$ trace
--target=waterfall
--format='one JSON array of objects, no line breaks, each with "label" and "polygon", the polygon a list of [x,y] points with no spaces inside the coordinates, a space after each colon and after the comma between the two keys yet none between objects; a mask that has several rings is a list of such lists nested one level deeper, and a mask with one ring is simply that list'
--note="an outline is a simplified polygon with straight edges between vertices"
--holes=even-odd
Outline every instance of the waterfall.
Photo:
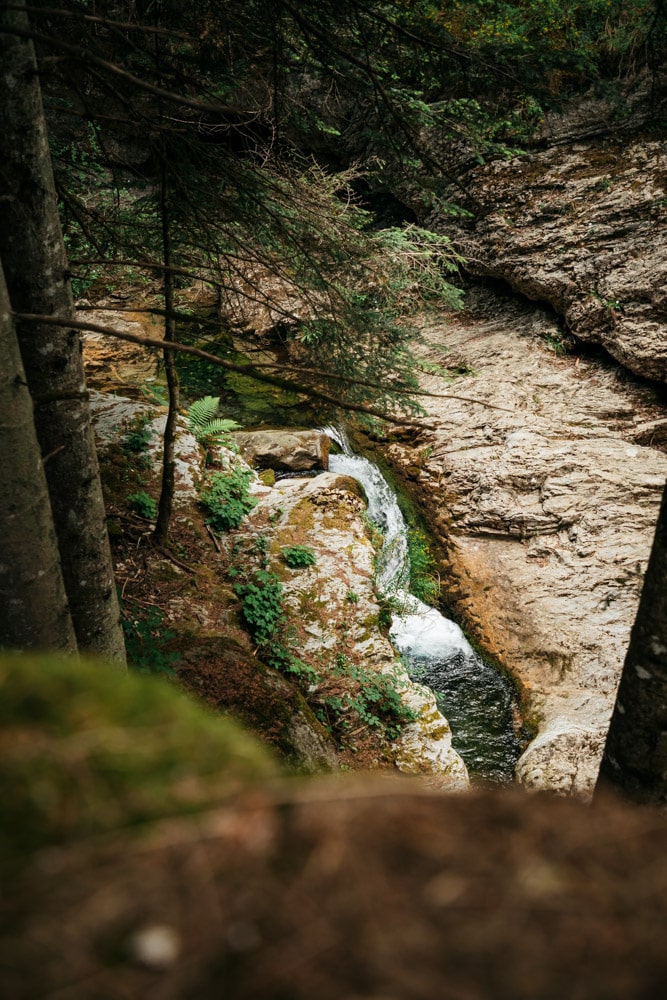
[{"label": "waterfall", "polygon": [[397,610],[393,615],[390,636],[396,648],[402,654],[412,678],[433,688],[440,708],[452,727],[454,745],[464,759],[471,773],[492,781],[509,781],[520,752],[519,742],[514,732],[516,696],[510,683],[497,669],[483,660],[473,649],[459,626],[409,593],[410,570],[408,544],[408,529],[394,492],[374,463],[353,451],[344,432],[334,427],[321,428],[341,450],[341,454],[330,454],[329,467],[331,471],[353,477],[363,485],[368,501],[368,516],[383,533],[383,546],[376,563],[376,585],[379,592],[390,599]]}]

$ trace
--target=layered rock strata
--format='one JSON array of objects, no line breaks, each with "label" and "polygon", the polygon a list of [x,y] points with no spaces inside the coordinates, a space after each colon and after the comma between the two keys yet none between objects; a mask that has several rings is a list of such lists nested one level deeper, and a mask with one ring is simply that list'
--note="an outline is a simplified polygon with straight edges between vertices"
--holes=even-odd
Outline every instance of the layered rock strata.
[{"label": "layered rock strata", "polygon": [[429,429],[418,438],[388,447],[387,454],[415,494],[447,554],[444,568],[452,605],[483,648],[515,676],[523,690],[527,713],[538,734],[519,761],[518,779],[531,786],[590,795],[595,779],[646,565],[667,470],[667,455],[647,445],[664,425],[664,412],[654,389],[631,384],[626,372],[600,359],[559,355],[561,330],[555,318],[540,310],[486,293],[470,293],[468,313],[432,325],[427,331],[429,361],[466,367],[474,374],[450,387],[434,376],[424,376],[424,388],[451,397],[426,399]]},{"label": "layered rock strata", "polygon": [[[565,318],[568,330],[581,340],[601,345],[616,359],[638,375],[653,379],[667,380],[667,141],[656,133],[647,132],[632,139],[626,137],[577,141],[511,159],[494,161],[471,171],[465,180],[476,219],[453,236],[471,274],[501,278],[530,299],[548,303]],[[452,219],[430,219],[431,224],[452,235]]]}]

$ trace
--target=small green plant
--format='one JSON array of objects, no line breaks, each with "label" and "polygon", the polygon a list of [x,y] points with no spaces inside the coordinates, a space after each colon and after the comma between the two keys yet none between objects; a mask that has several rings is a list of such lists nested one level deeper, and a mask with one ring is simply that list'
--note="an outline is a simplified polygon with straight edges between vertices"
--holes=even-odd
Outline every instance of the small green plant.
[{"label": "small green plant", "polygon": [[190,430],[199,442],[229,445],[229,433],[240,428],[240,424],[231,419],[219,418],[217,415],[219,407],[219,397],[206,396],[194,402],[189,408],[187,413]]},{"label": "small green plant", "polygon": [[312,549],[306,546],[299,545],[293,546],[286,546],[281,549],[281,555],[287,566],[294,569],[307,567],[316,564],[316,556]]},{"label": "small green plant", "polygon": [[353,604],[357,604],[359,601],[359,594],[352,590],[349,590],[346,595],[346,599],[349,603]]},{"label": "small green plant", "polygon": [[273,642],[268,647],[265,657],[267,664],[274,669],[295,677],[304,684],[318,684],[321,678],[317,671],[311,666],[293,654],[283,643]]},{"label": "small green plant", "polygon": [[157,502],[145,491],[140,491],[135,493],[129,494],[127,498],[132,510],[141,517],[151,520],[155,518],[157,513]]},{"label": "small green plant", "polygon": [[270,546],[270,537],[265,534],[259,534],[254,539],[251,546],[252,553],[257,555],[260,565],[262,569],[268,569],[268,565],[269,561],[268,557]]},{"label": "small green plant", "polygon": [[332,728],[347,728],[346,714],[352,712],[369,728],[383,731],[387,738],[394,739],[399,736],[404,725],[416,720],[417,714],[403,702],[396,686],[396,677],[392,674],[371,670],[353,663],[343,654],[337,654],[332,672],[334,677],[344,678],[351,683],[350,690],[324,697],[319,718]]},{"label": "small green plant", "polygon": [[544,340],[548,348],[554,353],[559,356],[566,355],[568,348],[567,344],[558,336],[545,335]]},{"label": "small green plant", "polygon": [[282,605],[283,589],[278,577],[269,571],[261,569],[255,572],[249,582],[235,584],[233,590],[241,600],[243,617],[256,644],[260,646],[268,644],[274,637],[280,625],[285,623],[285,617]]},{"label": "small green plant", "polygon": [[144,674],[174,675],[174,669],[180,658],[177,653],[164,648],[177,635],[174,631],[164,626],[164,613],[158,608],[143,609],[136,603],[126,611],[122,624],[128,661],[132,669]]},{"label": "small green plant", "polygon": [[135,455],[147,452],[152,436],[152,432],[150,426],[152,417],[148,414],[139,414],[131,422],[127,432],[122,441],[122,447],[126,454]]},{"label": "small green plant", "polygon": [[217,533],[238,527],[247,513],[255,507],[257,502],[248,492],[248,487],[253,475],[251,470],[238,465],[228,470],[216,472],[209,477],[207,485],[202,491],[200,501],[209,515],[206,520]]},{"label": "small green plant", "polygon": [[141,391],[150,403],[162,406],[168,405],[168,393],[166,387],[158,383],[155,384],[147,385],[141,387]]}]

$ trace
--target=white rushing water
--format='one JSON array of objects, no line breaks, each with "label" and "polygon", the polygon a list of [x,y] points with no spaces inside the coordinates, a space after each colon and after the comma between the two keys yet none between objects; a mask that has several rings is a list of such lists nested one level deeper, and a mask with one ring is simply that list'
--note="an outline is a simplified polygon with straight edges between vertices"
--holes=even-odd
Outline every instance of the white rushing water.
[{"label": "white rushing water", "polygon": [[329,470],[350,476],[360,482],[367,496],[369,517],[383,531],[384,543],[376,565],[376,584],[379,591],[392,601],[397,610],[393,615],[390,636],[397,650],[404,656],[413,677],[433,687],[443,712],[452,726],[456,745],[471,770],[493,780],[509,780],[518,754],[518,744],[513,729],[513,695],[507,680],[478,656],[457,624],[409,593],[410,569],[408,547],[408,529],[394,492],[374,463],[354,453],[344,432],[335,427],[324,427],[324,431],[341,449],[341,454],[330,454]]},{"label": "white rushing water", "polygon": [[351,476],[363,485],[368,501],[368,515],[381,529],[385,538],[376,569],[376,586],[384,596],[394,600],[399,610],[393,617],[390,635],[398,650],[420,656],[452,657],[459,653],[475,655],[459,626],[409,593],[410,568],[408,550],[408,529],[394,493],[377,466],[365,458],[354,453],[345,434],[337,428],[326,427],[324,432],[342,448],[342,454],[331,454],[329,461],[330,471]]}]

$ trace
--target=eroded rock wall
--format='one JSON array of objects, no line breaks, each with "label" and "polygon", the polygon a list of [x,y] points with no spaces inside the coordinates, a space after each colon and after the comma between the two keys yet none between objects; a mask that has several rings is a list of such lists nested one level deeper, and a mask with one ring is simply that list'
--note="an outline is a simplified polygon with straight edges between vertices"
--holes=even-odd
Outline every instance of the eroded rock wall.
[{"label": "eroded rock wall", "polygon": [[623,370],[597,359],[556,354],[560,328],[555,318],[528,305],[482,292],[470,293],[467,313],[431,325],[427,332],[429,361],[462,363],[474,374],[448,386],[434,376],[424,376],[424,388],[451,397],[426,399],[429,430],[416,440],[388,447],[387,456],[402,473],[447,553],[443,571],[451,602],[478,642],[518,679],[538,735],[519,761],[518,777],[528,785],[588,795],[593,788],[650,547],[667,469],[667,455],[644,444],[646,426],[660,426],[662,406],[654,389],[633,385]]},{"label": "eroded rock wall", "polygon": [[471,274],[499,278],[530,299],[548,303],[565,319],[567,330],[584,341],[602,345],[611,355],[639,376],[667,380],[667,140],[657,131],[646,131],[629,138],[600,137],[556,145],[506,161],[498,160],[472,170],[466,180],[476,219],[453,233],[451,219],[431,218],[431,224],[454,237],[455,246],[465,256]]}]

